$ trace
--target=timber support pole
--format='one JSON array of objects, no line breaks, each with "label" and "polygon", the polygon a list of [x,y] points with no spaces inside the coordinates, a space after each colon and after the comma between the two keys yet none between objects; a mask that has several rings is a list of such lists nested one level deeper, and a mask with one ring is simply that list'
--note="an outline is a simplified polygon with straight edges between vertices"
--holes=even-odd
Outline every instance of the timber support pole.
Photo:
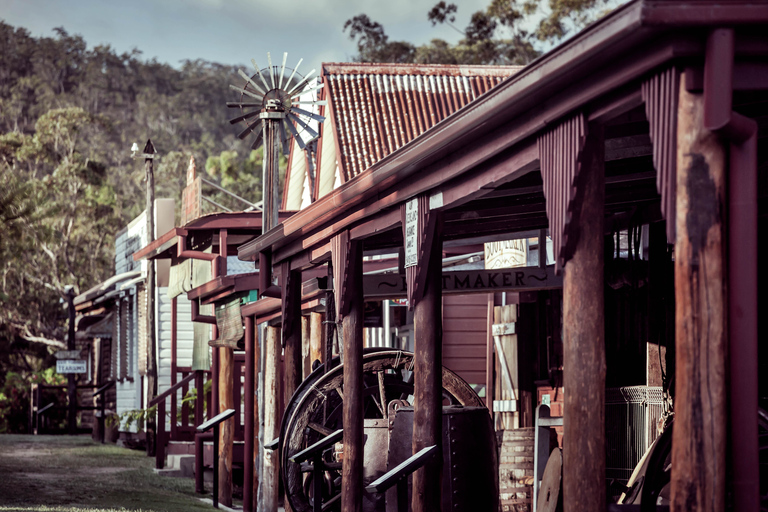
[{"label": "timber support pole", "polygon": [[682,79],[679,92],[677,154],[676,240],[675,250],[676,362],[675,424],[672,445],[671,510],[723,511],[725,507],[726,453],[727,295],[724,216],[726,210],[726,151],[719,137],[705,127],[703,95],[690,92]]},{"label": "timber support pole", "polygon": [[[264,433],[263,438],[265,443],[269,443],[279,436],[279,415],[278,406],[279,400],[278,393],[279,365],[281,349],[280,340],[281,334],[279,328],[269,326],[265,327],[264,397]],[[277,512],[279,473],[278,450],[264,450],[263,471],[261,476],[262,482],[262,502],[265,512]]]},{"label": "timber support pole", "polygon": [[[77,426],[76,422],[77,418],[78,401],[76,385],[76,374],[70,372],[67,377],[68,413],[68,418],[67,423],[69,435],[76,435],[77,431]],[[70,286],[66,291],[66,297],[68,308],[68,325],[67,350],[72,351],[76,350],[75,326],[75,308],[73,303],[75,295],[74,288]]]},{"label": "timber support pole", "polygon": [[[147,298],[147,325],[148,347],[147,368],[148,386],[146,402],[147,404],[157,396],[158,385],[157,380],[158,375],[157,368],[157,345],[155,325],[155,288],[156,284],[155,265],[154,260],[148,260],[147,267],[146,294]],[[155,191],[153,164],[156,152],[152,142],[148,139],[143,151],[145,161],[146,195],[146,217],[147,243],[154,241],[155,225],[155,213],[154,209]],[[147,423],[147,455],[151,456],[155,455],[157,448],[157,439],[156,435],[157,421],[164,421],[164,418],[156,418],[149,416]]]},{"label": "timber support pole", "polygon": [[[232,507],[232,493],[233,485],[232,474],[234,427],[235,418],[230,418],[221,423],[219,431],[218,475],[219,479],[218,488],[218,501],[228,507]],[[229,409],[234,409],[233,377],[234,357],[234,349],[227,347],[218,347],[220,368],[219,375],[220,380],[219,391],[219,399],[220,413],[224,412]]]},{"label": "timber support pole", "polygon": [[342,470],[342,486],[341,509],[345,512],[361,512],[363,492],[363,329],[364,302],[362,280],[362,251],[361,242],[349,241],[347,253],[345,295],[343,303],[347,305],[345,311],[341,310],[344,349],[343,354],[343,387],[344,399],[343,404],[344,454]]},{"label": "timber support pole", "polygon": [[[439,221],[436,221],[437,226],[423,243],[429,244],[428,257],[417,272],[426,272],[424,292],[414,306],[414,409],[412,451],[415,454],[430,446],[442,446],[442,248]],[[441,511],[442,452],[440,449],[436,456],[413,474],[413,489],[411,503],[413,512]]]},{"label": "timber support pole", "polygon": [[[284,352],[283,397],[283,408],[280,417],[285,414],[285,410],[288,406],[295,391],[302,381],[302,358],[301,271],[291,271],[289,262],[283,262],[282,267],[282,314],[282,333]],[[287,498],[283,502],[286,512],[290,512],[291,508]]]},{"label": "timber support pole", "polygon": [[564,405],[563,502],[565,512],[583,512],[605,510],[605,433],[604,422],[606,362],[605,356],[603,271],[604,259],[604,209],[605,187],[603,154],[604,146],[601,126],[590,126],[582,156],[582,167],[580,177],[580,189],[583,194],[576,218],[571,220],[571,229],[577,240],[572,257],[566,263],[563,290],[563,329]]},{"label": "timber support pole", "polygon": [[736,512],[756,511],[760,506],[760,481],[758,427],[758,308],[758,205],[757,122],[732,110],[735,46],[735,33],[733,28],[717,28],[710,33],[707,40],[704,74],[704,126],[721,137],[728,150],[727,191],[727,292],[727,347],[730,370],[729,393],[730,453],[733,505]]},{"label": "timber support pole", "polygon": [[255,482],[254,476],[255,470],[255,445],[257,441],[257,434],[255,428],[258,423],[258,406],[254,390],[256,361],[258,360],[255,339],[254,318],[248,315],[245,319],[245,333],[244,337],[245,345],[244,399],[244,459],[243,482],[243,512],[251,512],[255,510],[254,496]]}]

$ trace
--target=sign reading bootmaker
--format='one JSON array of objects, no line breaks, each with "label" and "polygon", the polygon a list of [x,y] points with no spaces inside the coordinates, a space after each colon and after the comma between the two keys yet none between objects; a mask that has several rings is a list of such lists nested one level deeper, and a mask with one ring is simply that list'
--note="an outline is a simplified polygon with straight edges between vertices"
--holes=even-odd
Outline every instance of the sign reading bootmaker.
[{"label": "sign reading bootmaker", "polygon": [[[442,283],[443,293],[485,293],[499,291],[525,291],[562,288],[562,277],[555,275],[554,267],[541,268],[537,267],[520,267],[511,269],[442,272]],[[364,275],[364,294],[366,298],[392,298],[404,296],[406,292],[406,281],[404,275],[394,274]]]}]

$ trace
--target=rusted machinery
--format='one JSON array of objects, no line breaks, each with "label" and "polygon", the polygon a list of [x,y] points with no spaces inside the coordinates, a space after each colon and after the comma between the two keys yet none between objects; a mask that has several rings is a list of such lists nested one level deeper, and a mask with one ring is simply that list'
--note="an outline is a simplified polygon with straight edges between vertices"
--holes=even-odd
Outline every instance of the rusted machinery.
[{"label": "rusted machinery", "polygon": [[[333,436],[342,426],[343,390],[343,367],[337,366],[325,374],[320,367],[302,383],[287,406],[282,425],[280,453],[282,477],[287,499],[295,512],[337,509],[341,488],[342,442],[329,442],[340,438],[340,432]],[[496,512],[498,508],[498,471],[496,441],[489,413],[472,387],[452,371],[442,368],[443,409],[443,509],[455,511],[466,510]],[[401,351],[386,350],[365,353],[363,360],[364,382],[364,485],[369,484],[411,456],[411,442],[413,410],[413,354]],[[384,493],[364,493],[363,508],[366,512],[398,512],[397,492],[394,488]],[[305,454],[298,463],[293,460],[302,450]],[[314,445],[317,451],[312,455],[306,451]],[[321,483],[315,482],[318,474]]]}]

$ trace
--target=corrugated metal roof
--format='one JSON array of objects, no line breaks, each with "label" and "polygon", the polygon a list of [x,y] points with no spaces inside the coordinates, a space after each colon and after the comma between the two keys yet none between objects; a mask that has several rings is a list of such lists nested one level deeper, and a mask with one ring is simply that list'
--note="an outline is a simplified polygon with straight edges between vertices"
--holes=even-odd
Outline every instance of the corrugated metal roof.
[{"label": "corrugated metal roof", "polygon": [[404,145],[469,103],[523,67],[517,66],[478,66],[338,63],[323,65],[323,78],[330,117],[335,129],[338,162],[343,181],[348,181],[398,148]]}]

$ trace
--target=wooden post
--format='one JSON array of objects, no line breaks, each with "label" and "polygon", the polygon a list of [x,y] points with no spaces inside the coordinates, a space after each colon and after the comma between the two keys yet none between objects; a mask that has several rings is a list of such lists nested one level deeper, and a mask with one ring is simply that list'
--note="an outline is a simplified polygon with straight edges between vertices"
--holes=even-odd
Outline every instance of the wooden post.
[{"label": "wooden post", "polygon": [[310,371],[315,361],[324,362],[322,351],[323,345],[323,314],[321,313],[312,312],[309,319],[310,327],[309,353],[310,367]]},{"label": "wooden post", "polygon": [[348,304],[348,311],[342,311],[343,318],[342,323],[344,348],[343,357],[343,388],[344,398],[343,407],[344,453],[342,472],[342,486],[341,509],[345,512],[361,512],[363,491],[363,368],[362,360],[363,350],[363,323],[364,303],[362,281],[362,249],[360,242],[350,241],[349,246],[345,292],[349,295],[344,298],[344,303]]},{"label": "wooden post", "polygon": [[[232,502],[232,464],[234,433],[234,424],[235,418],[231,418],[221,423],[219,431],[219,457],[218,461],[219,475],[218,497],[220,503],[231,508]],[[219,414],[229,409],[234,409],[234,392],[233,387],[234,383],[233,376],[234,356],[233,349],[228,347],[218,348],[220,368],[219,373]]]},{"label": "wooden post", "polygon": [[[281,349],[280,342],[280,328],[267,326],[265,330],[265,350],[264,385],[265,389],[264,398],[264,442],[269,443],[279,435],[278,389],[279,367]],[[262,479],[263,503],[265,512],[277,512],[279,474],[278,473],[278,452],[274,450],[266,450],[264,454]]]},{"label": "wooden post", "polygon": [[244,399],[244,459],[243,482],[243,512],[250,512],[254,511],[254,463],[255,429],[253,425],[257,424],[258,412],[254,390],[255,370],[255,361],[254,324],[253,317],[249,316],[245,319],[245,333],[244,337],[245,345]]},{"label": "wooden post", "polygon": [[672,510],[722,511],[725,507],[726,457],[726,436],[727,310],[724,249],[724,227],[722,214],[725,210],[726,152],[718,137],[703,127],[704,100],[702,95],[687,92],[684,78],[681,82],[678,112],[676,238],[675,252],[676,352],[675,424],[673,438],[671,488],[672,494]]},{"label": "wooden post", "polygon": [[282,120],[265,119],[263,131],[264,148],[263,171],[263,199],[262,222],[262,232],[265,233],[276,226],[279,222],[278,218],[279,198],[278,194],[279,190],[279,181],[278,177],[280,146],[280,139],[279,124]]},{"label": "wooden post", "polygon": [[[505,430],[520,428],[520,409],[522,402],[520,395],[520,390],[518,366],[519,365],[518,342],[517,334],[507,334],[498,336],[504,354],[496,359],[500,369],[496,373],[500,378],[500,386],[496,393],[497,399],[505,401],[515,400],[517,404],[516,410],[512,412],[503,412],[497,413]],[[494,307],[494,324],[504,325],[517,322],[517,305],[512,303],[507,305]],[[513,387],[510,390],[510,385],[505,376],[505,370],[500,365],[507,365],[506,372]]]},{"label": "wooden post", "polygon": [[[283,413],[277,417],[279,434],[279,421],[288,406],[295,391],[302,381],[302,343],[301,288],[301,271],[291,271],[288,262],[283,262],[282,271],[283,288],[282,292],[283,302],[283,327],[282,331],[284,351],[283,400]],[[290,504],[285,500],[284,507],[286,512],[290,512]]]},{"label": "wooden post", "polygon": [[578,240],[572,257],[565,266],[563,298],[564,306],[564,436],[563,501],[566,512],[573,512],[605,510],[605,439],[604,418],[606,361],[605,356],[603,271],[604,223],[604,146],[601,126],[593,126],[587,138],[582,156],[580,187],[583,194],[579,214],[570,221]]},{"label": "wooden post", "polygon": [[[427,273],[423,295],[414,306],[414,408],[412,450],[414,454],[429,446],[435,445],[442,446],[442,249],[441,236],[439,225],[424,243],[431,244],[428,260],[418,262],[425,267],[417,271]],[[441,488],[442,458],[439,452],[437,456],[413,474],[412,511],[417,512],[432,512],[441,510]]]},{"label": "wooden post", "polygon": [[[147,264],[147,276],[146,287],[148,352],[147,357],[147,390],[146,404],[157,396],[157,371],[156,348],[155,315],[155,262],[151,259]],[[143,151],[145,160],[146,190],[146,213],[147,244],[154,240],[154,208],[155,190],[153,167],[154,156],[156,152],[152,142],[148,139]],[[147,455],[152,456],[157,449],[155,436],[156,426],[156,421],[164,421],[164,418],[154,418],[150,416],[147,421],[146,429],[147,449]]]},{"label": "wooden post", "polygon": [[[71,373],[67,375],[68,417],[67,423],[69,435],[76,435],[77,431],[76,419],[78,403],[76,385],[76,374]],[[75,329],[75,310],[73,301],[75,296],[74,288],[70,286],[66,291],[66,298],[68,306],[68,325],[67,348],[70,351],[76,350]]]},{"label": "wooden post", "polygon": [[310,358],[310,341],[311,337],[310,330],[310,320],[309,316],[301,315],[301,357],[302,365],[301,380],[302,380],[311,373],[311,366],[312,362]]},{"label": "wooden post", "polygon": [[301,272],[290,271],[289,265],[286,261],[282,266],[283,292],[283,327],[282,331],[284,351],[283,405],[287,407],[294,392],[301,382],[302,378],[302,335],[301,312]]}]

